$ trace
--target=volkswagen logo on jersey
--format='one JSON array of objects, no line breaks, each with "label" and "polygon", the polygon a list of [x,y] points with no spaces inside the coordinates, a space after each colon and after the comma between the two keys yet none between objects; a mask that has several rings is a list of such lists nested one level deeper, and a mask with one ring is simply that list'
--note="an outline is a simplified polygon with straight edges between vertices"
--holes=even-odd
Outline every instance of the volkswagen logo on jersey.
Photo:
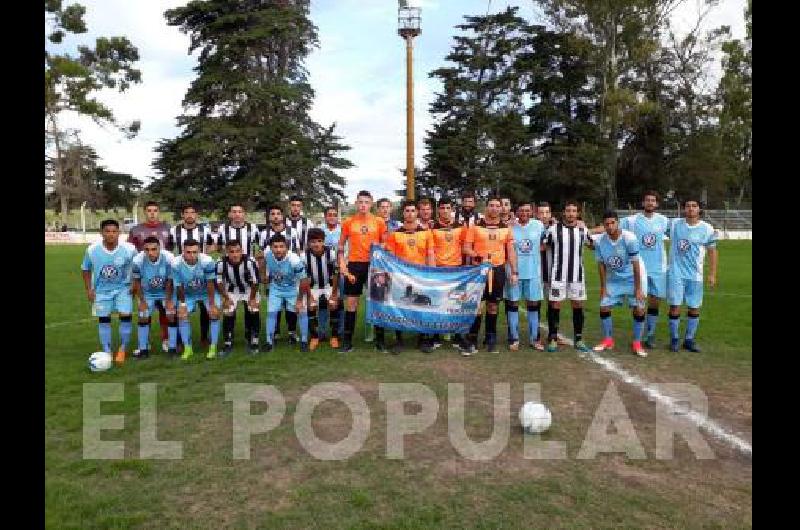
[{"label": "volkswagen logo on jersey", "polygon": [[651,248],[655,246],[657,240],[656,235],[652,233],[647,233],[649,234],[645,234],[642,238],[642,244],[646,247]]},{"label": "volkswagen logo on jersey", "polygon": [[109,280],[116,278],[120,274],[117,268],[111,265],[106,265],[101,268],[100,273],[100,277],[104,279]]},{"label": "volkswagen logo on jersey", "polygon": [[156,276],[152,278],[151,278],[149,282],[149,286],[153,289],[159,289],[163,288],[165,282],[165,278],[161,276]]},{"label": "volkswagen logo on jersey", "polygon": [[623,265],[623,261],[621,257],[617,256],[610,256],[606,261],[606,265],[612,269],[618,269],[622,267]]},{"label": "volkswagen logo on jersey", "polygon": [[678,247],[681,252],[687,252],[689,249],[691,245],[690,241],[687,239],[680,239],[678,243]]},{"label": "volkswagen logo on jersey", "polygon": [[523,253],[527,254],[531,253],[533,245],[531,240],[529,239],[523,239],[524,240],[521,240],[519,245],[520,249],[520,252]]},{"label": "volkswagen logo on jersey", "polygon": [[192,290],[199,290],[202,286],[203,282],[200,278],[195,278],[188,282],[187,287]]},{"label": "volkswagen logo on jersey", "polygon": [[284,276],[282,273],[278,272],[275,273],[273,273],[272,276],[273,281],[277,282],[278,283],[284,280]]}]

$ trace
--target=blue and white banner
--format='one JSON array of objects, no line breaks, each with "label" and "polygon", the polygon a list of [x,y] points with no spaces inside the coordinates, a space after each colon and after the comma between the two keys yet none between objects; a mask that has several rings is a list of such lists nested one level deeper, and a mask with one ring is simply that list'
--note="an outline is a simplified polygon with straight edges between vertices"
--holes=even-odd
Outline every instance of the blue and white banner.
[{"label": "blue and white banner", "polygon": [[413,264],[399,258],[377,245],[372,245],[367,290],[367,322],[377,326],[404,331],[423,333],[467,333],[478,313],[490,266],[487,262],[477,266],[447,267],[431,267]]}]

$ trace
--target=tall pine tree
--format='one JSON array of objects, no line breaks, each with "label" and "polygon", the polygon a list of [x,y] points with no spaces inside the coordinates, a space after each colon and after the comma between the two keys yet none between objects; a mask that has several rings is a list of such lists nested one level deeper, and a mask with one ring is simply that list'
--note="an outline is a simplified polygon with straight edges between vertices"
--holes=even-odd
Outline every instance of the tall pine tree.
[{"label": "tall pine tree", "polygon": [[348,149],[336,134],[334,125],[322,126],[309,117],[314,96],[303,61],[318,43],[316,28],[309,18],[309,0],[193,0],[185,6],[169,10],[165,14],[169,25],[176,26],[191,37],[190,52],[200,50],[196,77],[183,100],[184,112],[177,120],[182,132],[177,138],[161,141],[156,149],[158,156],[153,166],[163,175],[151,185],[151,191],[172,207],[189,200],[206,209],[224,210],[230,200],[241,200],[253,208],[261,208],[295,194],[304,195],[310,209],[342,198],[343,177],[336,172],[353,165],[340,154]]}]

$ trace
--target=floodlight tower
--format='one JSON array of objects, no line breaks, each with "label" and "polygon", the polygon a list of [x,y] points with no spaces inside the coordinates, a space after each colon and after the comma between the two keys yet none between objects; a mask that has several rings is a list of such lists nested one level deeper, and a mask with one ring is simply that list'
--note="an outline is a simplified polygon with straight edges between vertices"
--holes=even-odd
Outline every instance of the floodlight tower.
[{"label": "floodlight tower", "polygon": [[407,120],[406,187],[406,198],[412,201],[415,197],[414,137],[414,116],[413,93],[413,38],[421,34],[420,22],[421,18],[421,8],[410,6],[407,0],[398,0],[398,34],[406,41],[407,95]]}]

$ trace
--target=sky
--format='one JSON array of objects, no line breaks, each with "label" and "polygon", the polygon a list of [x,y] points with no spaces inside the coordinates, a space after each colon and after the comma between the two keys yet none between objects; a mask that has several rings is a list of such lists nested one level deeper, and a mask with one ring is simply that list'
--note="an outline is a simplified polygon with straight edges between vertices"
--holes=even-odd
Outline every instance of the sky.
[{"label": "sky", "polygon": [[[394,191],[402,186],[401,169],[405,167],[405,43],[397,34],[397,0],[311,0],[311,19],[318,26],[319,47],[312,52],[306,63],[316,95],[311,117],[323,125],[336,124],[337,132],[352,149],[345,154],[356,166],[341,173],[347,180],[345,191],[348,201],[353,201],[358,190],[369,189],[375,197],[394,197]],[[164,10],[185,4],[185,0],[79,0],[87,9],[86,20],[89,33],[67,38],[62,46],[72,51],[78,43],[92,43],[97,36],[126,35],[139,50],[142,82],[123,93],[103,91],[98,98],[112,107],[120,123],[140,119],[143,126],[134,140],[126,140],[112,128],[103,129],[87,119],[76,115],[64,115],[61,126],[81,129],[83,142],[93,145],[106,168],[130,174],[147,182],[157,174],[151,165],[155,155],[153,149],[159,140],[177,137],[176,117],[182,112],[181,101],[195,74],[196,57],[188,54],[189,38],[176,28],[168,26],[163,16]],[[532,21],[542,21],[533,1],[469,0],[412,0],[410,4],[422,7],[422,34],[416,38],[414,51],[415,129],[416,166],[422,165],[425,131],[431,129],[432,121],[428,109],[440,87],[438,81],[429,78],[427,73],[442,66],[451,46],[456,24],[463,22],[463,16],[498,12],[510,5],[520,6],[519,15]],[[722,0],[707,19],[706,28],[729,25],[734,37],[743,39],[745,0]],[[672,16],[673,27],[679,32],[692,25],[700,0],[686,0]]]}]

